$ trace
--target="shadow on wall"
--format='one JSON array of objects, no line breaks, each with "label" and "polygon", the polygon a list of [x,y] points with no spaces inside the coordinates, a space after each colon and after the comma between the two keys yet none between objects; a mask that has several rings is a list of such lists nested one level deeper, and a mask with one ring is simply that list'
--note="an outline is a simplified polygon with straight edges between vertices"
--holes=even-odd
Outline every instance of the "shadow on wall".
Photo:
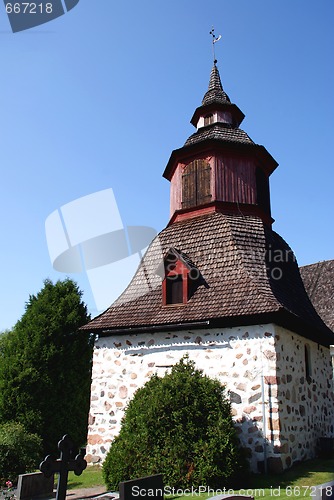
[{"label": "shadow on wall", "polygon": [[[246,454],[253,472],[262,473],[279,474],[296,463],[313,458],[333,458],[334,452],[333,426],[326,422],[327,413],[322,410],[323,418],[317,418],[318,412],[314,410],[314,402],[312,396],[307,403],[303,392],[317,392],[317,387],[313,380],[305,381],[306,385],[312,388],[300,386],[302,390],[296,389],[302,396],[297,396],[295,391],[288,388],[293,381],[292,376],[277,377],[277,385],[267,384],[267,394],[264,413],[265,423],[264,427],[262,415],[252,418],[246,415],[235,421],[235,426],[242,445],[245,449]],[[279,398],[273,397],[273,393],[278,395]],[[267,438],[263,437],[265,431]],[[277,399],[279,404],[277,408]]]},{"label": "shadow on wall", "polygon": [[284,466],[283,455],[286,447],[279,446],[275,445],[273,439],[265,439],[262,427],[262,416],[251,418],[245,415],[240,419],[235,422],[235,426],[242,445],[245,449],[246,455],[250,463],[251,470],[256,473],[266,473],[277,474],[282,473],[286,466]]}]

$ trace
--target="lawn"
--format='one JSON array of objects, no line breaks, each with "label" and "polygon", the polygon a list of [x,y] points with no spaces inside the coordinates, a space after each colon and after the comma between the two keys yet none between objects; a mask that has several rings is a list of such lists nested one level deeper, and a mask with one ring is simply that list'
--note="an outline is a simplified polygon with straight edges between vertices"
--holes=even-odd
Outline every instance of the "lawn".
[{"label": "lawn", "polygon": [[102,478],[102,467],[98,466],[88,466],[83,472],[80,476],[76,476],[73,472],[70,472],[68,478],[68,489],[74,489],[89,488],[97,486],[104,486],[104,482]]},{"label": "lawn", "polygon": [[299,497],[303,498],[307,498],[314,495],[314,486],[322,484],[334,480],[334,459],[328,460],[319,460],[312,460],[299,464],[279,475],[257,476],[252,476],[250,488],[254,489],[254,496],[263,498],[264,500],[273,499],[273,497],[278,497],[282,500]]},{"label": "lawn", "polygon": [[[275,497],[283,500],[300,497],[301,498],[309,498],[314,492],[314,486],[334,480],[334,459],[324,460],[317,459],[305,462],[297,465],[280,475],[252,475],[249,483],[247,487],[244,491],[239,490],[239,494],[246,494],[253,495],[256,499],[273,500]],[[102,477],[102,469],[98,466],[91,466],[86,469],[81,476],[76,476],[72,473],[69,474],[68,489],[80,488],[85,488],[104,485]],[[199,500],[204,500],[211,496],[215,496],[215,492],[211,491],[204,493],[195,492],[192,496],[188,491],[185,495],[168,495],[168,499],[188,500],[192,498]]]}]

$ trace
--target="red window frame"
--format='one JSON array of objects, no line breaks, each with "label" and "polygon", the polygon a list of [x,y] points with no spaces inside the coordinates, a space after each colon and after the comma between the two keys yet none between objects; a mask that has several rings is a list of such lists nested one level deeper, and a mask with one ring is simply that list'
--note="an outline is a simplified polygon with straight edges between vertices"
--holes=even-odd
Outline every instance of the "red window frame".
[{"label": "red window frame", "polygon": [[[179,260],[174,261],[176,262],[171,261],[166,263],[165,270],[165,277],[162,283],[162,297],[163,305],[168,306],[173,306],[187,303],[189,298],[189,273],[190,271],[185,264],[184,264]],[[170,294],[168,287],[168,283],[174,279],[172,278],[179,279],[181,276],[182,282],[182,302],[178,302],[168,301]]]}]

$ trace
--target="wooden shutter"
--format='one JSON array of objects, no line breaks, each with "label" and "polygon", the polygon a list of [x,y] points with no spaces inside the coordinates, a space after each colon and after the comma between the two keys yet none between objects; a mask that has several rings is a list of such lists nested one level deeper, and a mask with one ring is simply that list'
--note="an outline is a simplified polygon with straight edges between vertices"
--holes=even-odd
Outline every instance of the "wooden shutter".
[{"label": "wooden shutter", "polygon": [[208,203],[211,201],[211,188],[210,184],[211,174],[211,168],[209,163],[203,160],[197,160],[197,204],[200,205]]},{"label": "wooden shutter", "polygon": [[211,202],[211,168],[209,163],[204,160],[195,160],[185,167],[182,177],[182,208],[189,208]]},{"label": "wooden shutter", "polygon": [[185,167],[182,177],[182,208],[187,208],[192,207],[196,205],[196,183],[197,185],[196,178],[196,162],[192,162]]}]

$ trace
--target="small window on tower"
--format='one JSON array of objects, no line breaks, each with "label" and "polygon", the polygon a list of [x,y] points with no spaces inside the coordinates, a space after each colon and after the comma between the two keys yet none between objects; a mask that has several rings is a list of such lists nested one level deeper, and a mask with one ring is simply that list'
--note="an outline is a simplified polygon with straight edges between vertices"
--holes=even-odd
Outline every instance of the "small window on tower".
[{"label": "small window on tower", "polygon": [[205,126],[209,125],[213,123],[213,114],[209,114],[204,117],[204,126]]}]

